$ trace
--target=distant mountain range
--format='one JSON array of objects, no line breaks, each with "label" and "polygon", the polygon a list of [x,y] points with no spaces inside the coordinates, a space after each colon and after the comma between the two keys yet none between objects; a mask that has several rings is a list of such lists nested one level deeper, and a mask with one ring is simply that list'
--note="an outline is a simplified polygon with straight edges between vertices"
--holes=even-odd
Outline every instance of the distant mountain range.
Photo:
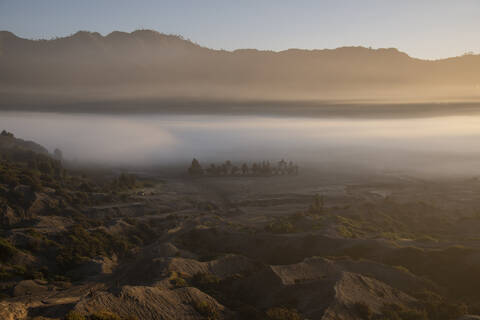
[{"label": "distant mountain range", "polygon": [[474,100],[480,97],[480,55],[469,55],[434,61],[415,59],[395,49],[372,49],[361,47],[346,47],[330,50],[308,50],[292,49],[278,52],[249,49],[230,51],[208,49],[178,36],[163,34],[148,30],[139,30],[131,33],[113,32],[105,36],[95,33],[81,31],[67,37],[48,40],[29,40],[20,38],[7,31],[0,32],[0,92],[3,97],[0,102],[0,106],[55,104],[65,104],[90,101],[160,101],[164,100],[207,101],[211,100],[230,101],[412,101]]}]

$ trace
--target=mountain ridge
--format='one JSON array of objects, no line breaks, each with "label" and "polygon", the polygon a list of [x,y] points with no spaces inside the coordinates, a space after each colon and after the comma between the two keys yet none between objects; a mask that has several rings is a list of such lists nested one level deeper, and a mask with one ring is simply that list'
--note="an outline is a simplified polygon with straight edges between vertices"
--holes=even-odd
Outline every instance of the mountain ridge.
[{"label": "mountain ridge", "polygon": [[207,100],[216,99],[229,100],[341,100],[428,101],[460,100],[470,97],[480,100],[480,55],[468,55],[438,60],[423,60],[411,57],[395,48],[340,47],[335,49],[290,49],[279,51],[248,49],[238,49],[233,51],[210,49],[177,35],[169,35],[150,30],[137,30],[130,33],[115,31],[104,36],[96,32],[80,31],[70,36],[48,40],[31,40],[20,38],[7,31],[0,31],[0,90],[6,98],[0,105],[16,105],[33,90],[36,96],[26,102],[36,105],[57,102],[68,103],[95,100],[115,100],[143,98],[163,99],[167,98]]},{"label": "mountain ridge", "polygon": [[216,49],[201,45],[180,35],[164,33],[149,29],[138,29],[131,32],[119,31],[116,30],[104,35],[94,31],[80,30],[70,35],[55,37],[49,39],[45,38],[33,39],[21,37],[10,31],[6,30],[0,30],[0,40],[6,37],[17,40],[37,42],[43,42],[65,40],[77,40],[84,39],[88,37],[98,39],[112,40],[116,38],[118,41],[121,36],[125,39],[138,36],[142,37],[149,36],[151,41],[155,38],[160,39],[173,39],[185,42],[206,49],[214,51],[233,53],[263,52],[270,53],[311,52],[309,53],[330,52],[349,50],[353,50],[375,52],[396,53],[409,58],[421,61],[439,61],[460,58],[466,56],[480,56],[480,54],[467,54],[436,59],[426,59],[414,57],[394,47],[381,47],[375,48],[358,45],[359,46],[349,45],[341,46],[333,48],[316,48],[312,49],[292,47],[280,50],[249,48],[241,48],[229,50],[225,49]]}]

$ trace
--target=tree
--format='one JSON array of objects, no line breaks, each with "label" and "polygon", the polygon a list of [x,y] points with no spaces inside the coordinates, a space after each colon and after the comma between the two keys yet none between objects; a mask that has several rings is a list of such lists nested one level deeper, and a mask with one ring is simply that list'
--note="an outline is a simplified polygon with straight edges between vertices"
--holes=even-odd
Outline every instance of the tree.
[{"label": "tree", "polygon": [[5,131],[7,130],[2,130],[2,133],[1,131],[0,135],[5,137],[14,138],[14,135],[12,133]]},{"label": "tree", "polygon": [[217,169],[215,165],[216,164],[211,164],[206,170],[207,174],[212,175],[216,175],[217,173]]},{"label": "tree", "polygon": [[295,174],[294,173],[294,165],[292,161],[290,161],[288,165],[287,171],[289,175]]},{"label": "tree", "polygon": [[57,148],[54,150],[54,154],[53,154],[55,159],[61,161],[63,161],[63,154],[61,150]]},{"label": "tree", "polygon": [[244,162],[241,168],[243,176],[244,175],[245,175],[247,174],[249,170],[248,169],[248,165],[245,163]]},{"label": "tree", "polygon": [[324,207],[324,196],[322,195],[316,194],[313,204],[310,207],[310,211],[313,213],[323,213]]},{"label": "tree", "polygon": [[233,166],[230,160],[227,160],[225,163],[225,174],[227,175],[231,173],[232,167]]},{"label": "tree", "polygon": [[223,175],[227,175],[228,173],[227,165],[226,164],[222,164],[220,168],[220,173]]},{"label": "tree", "polygon": [[298,165],[294,165],[294,174],[297,175],[299,174],[299,169]]},{"label": "tree", "polygon": [[198,160],[194,158],[192,161],[190,168],[188,169],[188,173],[191,175],[203,175],[204,171]]},{"label": "tree", "polygon": [[269,161],[267,161],[265,167],[265,173],[269,175],[273,172],[272,171],[271,166]]},{"label": "tree", "polygon": [[283,175],[285,172],[286,166],[287,164],[285,160],[283,158],[282,160],[278,162],[278,170],[277,170],[279,174]]},{"label": "tree", "polygon": [[253,163],[252,168],[251,170],[254,175],[256,175],[258,171],[258,167],[257,163]]},{"label": "tree", "polygon": [[53,172],[53,168],[52,167],[51,162],[47,161],[42,161],[38,164],[38,168],[42,173],[47,174],[51,174]]}]

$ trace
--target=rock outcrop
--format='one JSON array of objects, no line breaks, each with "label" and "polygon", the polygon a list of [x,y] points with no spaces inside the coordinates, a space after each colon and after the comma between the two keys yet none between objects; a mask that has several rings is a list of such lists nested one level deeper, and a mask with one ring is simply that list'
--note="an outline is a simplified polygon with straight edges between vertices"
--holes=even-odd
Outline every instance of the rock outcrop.
[{"label": "rock outcrop", "polygon": [[172,319],[205,319],[206,317],[215,315],[216,319],[222,319],[227,318],[230,313],[225,307],[218,303],[215,299],[195,288],[183,288],[172,290],[168,290],[160,288],[139,286],[124,286],[118,294],[107,292],[96,292],[84,298],[75,306],[74,310],[82,314],[89,314],[101,311],[108,311],[125,317],[130,316],[145,320],[162,319],[168,320]]}]

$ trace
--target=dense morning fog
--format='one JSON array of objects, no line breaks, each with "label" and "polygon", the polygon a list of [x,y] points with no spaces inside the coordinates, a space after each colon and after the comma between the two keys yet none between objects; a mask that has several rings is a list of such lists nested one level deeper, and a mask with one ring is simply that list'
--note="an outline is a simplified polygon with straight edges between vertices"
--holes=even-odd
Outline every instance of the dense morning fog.
[{"label": "dense morning fog", "polygon": [[167,164],[179,164],[183,165],[195,157],[206,163],[230,160],[239,162],[265,160],[289,159],[312,166],[348,164],[376,170],[402,170],[422,172],[455,173],[469,173],[476,174],[480,166],[474,158],[479,155],[480,118],[476,116],[453,116],[406,119],[398,118],[382,119],[316,118],[260,116],[190,115],[172,115],[150,114],[134,115],[30,113],[1,112],[0,127],[13,132],[20,138],[36,141],[49,149],[60,148],[68,160],[86,164],[126,165],[143,167]]}]

